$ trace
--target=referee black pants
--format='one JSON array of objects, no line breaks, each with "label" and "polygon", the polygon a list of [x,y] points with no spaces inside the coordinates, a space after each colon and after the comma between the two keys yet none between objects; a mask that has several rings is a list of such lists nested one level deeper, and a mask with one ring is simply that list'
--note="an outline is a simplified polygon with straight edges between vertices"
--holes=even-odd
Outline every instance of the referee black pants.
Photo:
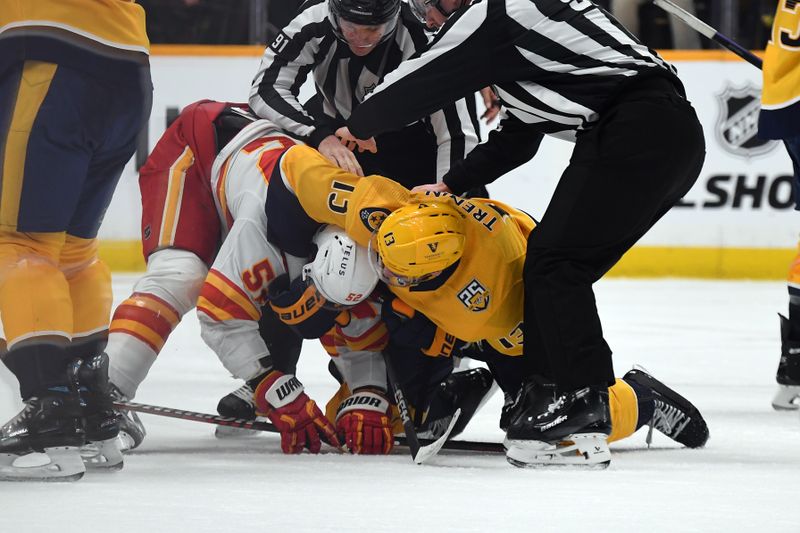
[{"label": "referee black pants", "polygon": [[659,78],[638,81],[613,102],[593,129],[579,133],[570,163],[562,175],[541,222],[529,237],[524,274],[525,287],[524,338],[525,357],[532,373],[546,376],[565,391],[589,385],[612,384],[614,380],[611,351],[604,338],[592,287],[640,237],[689,191],[699,175],[705,156],[705,146],[702,128],[691,105],[679,95],[669,81]]}]

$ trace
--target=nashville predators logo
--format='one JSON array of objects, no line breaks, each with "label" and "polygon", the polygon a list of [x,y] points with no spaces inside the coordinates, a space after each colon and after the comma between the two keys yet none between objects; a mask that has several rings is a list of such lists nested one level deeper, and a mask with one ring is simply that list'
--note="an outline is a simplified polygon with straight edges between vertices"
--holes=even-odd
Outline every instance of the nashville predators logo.
[{"label": "nashville predators logo", "polygon": [[488,308],[490,296],[489,291],[476,279],[472,279],[457,295],[458,298],[467,309],[473,312],[478,312],[483,311]]},{"label": "nashville predators logo", "polygon": [[371,232],[375,231],[383,222],[390,213],[389,210],[381,208],[365,208],[360,210],[360,219],[366,228]]}]

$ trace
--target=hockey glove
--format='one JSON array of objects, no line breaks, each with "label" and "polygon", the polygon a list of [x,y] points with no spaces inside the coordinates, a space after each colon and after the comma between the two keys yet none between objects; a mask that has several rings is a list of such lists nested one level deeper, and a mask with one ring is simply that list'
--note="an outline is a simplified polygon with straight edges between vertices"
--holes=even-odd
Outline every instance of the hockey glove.
[{"label": "hockey glove", "polygon": [[359,389],[341,403],[337,409],[336,426],[337,431],[343,441],[352,453],[372,455],[389,454],[393,448],[394,440],[389,414],[390,404],[383,392],[372,389]]},{"label": "hockey glove", "polygon": [[390,343],[396,346],[421,350],[425,354],[432,357],[444,356],[448,357],[459,350],[465,343],[444,331],[424,315],[416,311],[398,297],[383,301],[381,315],[389,333]]},{"label": "hockey glove", "polygon": [[299,277],[290,284],[288,274],[283,274],[273,280],[269,287],[270,306],[277,313],[280,320],[287,324],[302,337],[308,339],[320,338],[335,325],[337,317],[345,311],[323,308],[326,301],[319,293],[314,285],[308,283]]},{"label": "hockey glove", "polygon": [[334,446],[341,447],[334,427],[321,411],[315,402],[304,393],[303,386],[295,376],[274,370],[265,376],[255,388],[254,395],[257,416],[267,416],[280,432],[282,451],[288,454],[300,453],[305,446],[312,453],[319,453],[321,446],[321,439]]}]

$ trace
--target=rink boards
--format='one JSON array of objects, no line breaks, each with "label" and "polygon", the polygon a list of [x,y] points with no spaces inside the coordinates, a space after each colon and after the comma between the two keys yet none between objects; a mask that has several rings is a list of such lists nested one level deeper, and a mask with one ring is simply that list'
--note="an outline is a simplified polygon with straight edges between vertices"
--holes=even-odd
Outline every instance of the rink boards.
[{"label": "rink boards", "polygon": [[[615,268],[611,274],[630,276],[669,276],[782,279],[785,275],[797,241],[798,219],[793,209],[791,194],[792,167],[781,143],[757,139],[757,125],[761,72],[726,51],[675,51],[662,54],[676,66],[706,132],[707,160],[696,185],[678,206],[665,216]],[[258,66],[262,48],[249,46],[154,46],[151,62],[155,89],[153,109],[148,130],[147,146],[151,149],[166,127],[167,117],[193,101],[205,98],[246,102],[250,84]],[[560,175],[569,160],[572,144],[547,138],[534,159],[489,187],[492,196],[522,208],[540,219]],[[101,253],[115,270],[135,270],[143,268],[139,238],[140,199],[134,161],[127,166],[101,231]],[[306,84],[301,91],[301,99],[310,94],[314,87]]]}]

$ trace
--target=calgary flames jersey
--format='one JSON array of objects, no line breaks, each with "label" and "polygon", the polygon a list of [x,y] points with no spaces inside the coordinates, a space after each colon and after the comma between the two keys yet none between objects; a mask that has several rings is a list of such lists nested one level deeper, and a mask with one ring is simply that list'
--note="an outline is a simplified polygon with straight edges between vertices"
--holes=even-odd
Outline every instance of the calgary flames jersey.
[{"label": "calgary flames jersey", "polygon": [[767,45],[763,67],[762,107],[759,124],[759,135],[768,138],[785,138],[800,135],[800,2],[796,0],[779,0],[770,40]]},{"label": "calgary flames jersey", "polygon": [[[396,182],[380,176],[358,177],[334,166],[316,151],[306,146],[294,146],[282,156],[280,164],[281,179],[272,179],[266,207],[270,218],[271,240],[288,244],[310,238],[303,232],[313,232],[319,224],[334,224],[342,228],[361,245],[367,246],[374,231],[388,214],[407,203],[433,197],[452,204],[464,215],[466,238],[464,253],[460,260],[433,280],[409,288],[391,287],[392,292],[450,334],[468,342],[485,341],[501,352],[510,355],[522,354],[523,272],[527,237],[536,224],[528,214],[493,200],[483,199],[465,199],[449,194],[413,194]],[[306,220],[297,224],[298,213],[306,213]]]},{"label": "calgary flames jersey", "polygon": [[[222,149],[211,167],[210,183],[221,224],[224,240],[204,282],[197,305],[203,338],[232,374],[243,379],[250,379],[262,371],[260,360],[269,353],[259,333],[258,323],[262,308],[267,302],[269,284],[277,277],[287,272],[292,279],[299,275],[310,254],[311,234],[295,242],[291,249],[299,250],[298,255],[291,255],[267,239],[268,228],[275,220],[282,222],[283,212],[267,213],[265,209],[270,181],[281,178],[277,164],[282,154],[294,144],[294,140],[278,132],[270,122],[261,119],[245,127]],[[386,344],[388,335],[379,315],[379,306],[372,301],[364,301],[348,311],[349,319],[346,324],[339,323],[321,339],[323,344],[349,385],[354,388],[368,386],[386,389],[385,372],[382,358],[376,355]],[[305,227],[302,220],[295,220],[295,227]]]}]

